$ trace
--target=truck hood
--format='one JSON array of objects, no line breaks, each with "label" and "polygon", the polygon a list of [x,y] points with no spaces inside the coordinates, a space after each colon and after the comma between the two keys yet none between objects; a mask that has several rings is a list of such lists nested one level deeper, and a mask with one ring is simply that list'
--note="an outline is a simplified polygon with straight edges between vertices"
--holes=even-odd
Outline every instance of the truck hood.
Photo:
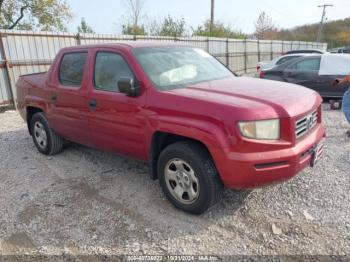
[{"label": "truck hood", "polygon": [[322,100],[318,93],[310,89],[301,86],[282,82],[243,77],[231,77],[228,78],[195,84],[188,87],[169,91],[179,95],[189,97],[214,103],[227,105],[239,109],[243,115],[242,116],[246,115],[250,118],[258,119],[280,117],[295,117],[303,114],[315,108],[320,104]]}]

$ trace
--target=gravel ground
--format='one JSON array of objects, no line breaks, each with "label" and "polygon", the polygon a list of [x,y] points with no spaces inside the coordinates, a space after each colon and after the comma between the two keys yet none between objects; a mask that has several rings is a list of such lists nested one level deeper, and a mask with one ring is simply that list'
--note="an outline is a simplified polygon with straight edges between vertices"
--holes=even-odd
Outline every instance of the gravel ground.
[{"label": "gravel ground", "polygon": [[227,255],[294,255],[298,254],[311,255],[350,255],[350,160],[350,141],[345,135],[347,124],[339,111],[331,111],[324,109],[324,119],[328,135],[324,160],[315,169],[307,169],[291,180],[285,183],[251,191],[226,191],[222,201],[208,212],[200,216],[188,215],[173,208],[163,195],[157,181],[150,180],[147,174],[147,167],[143,164],[127,158],[77,145],[70,145],[63,153],[53,157],[47,157],[38,153],[26,129],[26,125],[15,111],[8,111],[0,115],[0,254],[26,253],[57,254],[135,254],[184,254],[198,255],[207,254],[220,256]]}]

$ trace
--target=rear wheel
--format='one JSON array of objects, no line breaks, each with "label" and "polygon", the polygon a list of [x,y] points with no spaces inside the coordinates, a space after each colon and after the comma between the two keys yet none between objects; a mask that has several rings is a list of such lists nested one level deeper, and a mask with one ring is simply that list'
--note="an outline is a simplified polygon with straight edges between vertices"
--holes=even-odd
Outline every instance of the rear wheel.
[{"label": "rear wheel", "polygon": [[34,143],[40,153],[47,155],[53,155],[57,154],[61,152],[63,148],[63,139],[59,136],[51,129],[47,120],[44,113],[40,112],[33,115],[30,125],[31,127],[31,132]]},{"label": "rear wheel", "polygon": [[200,214],[204,212],[210,207],[220,200],[223,192],[223,186],[219,178],[218,173],[211,157],[205,148],[197,143],[188,141],[184,141],[169,145],[168,147],[164,149],[159,158],[158,165],[158,171],[160,184],[167,198],[175,207],[187,212],[195,214]]}]

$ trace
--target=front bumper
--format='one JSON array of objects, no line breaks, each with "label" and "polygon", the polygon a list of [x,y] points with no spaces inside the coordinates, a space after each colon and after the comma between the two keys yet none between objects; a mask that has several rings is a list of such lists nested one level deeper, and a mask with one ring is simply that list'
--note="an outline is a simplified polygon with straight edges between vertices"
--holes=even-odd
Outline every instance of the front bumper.
[{"label": "front bumper", "polygon": [[253,188],[286,180],[294,176],[309,165],[312,157],[312,150],[325,136],[325,130],[322,124],[317,124],[310,132],[297,142],[294,146],[282,149],[270,151],[249,153],[237,153],[230,149],[214,148],[209,148],[214,159],[222,181],[227,188],[242,189]]}]

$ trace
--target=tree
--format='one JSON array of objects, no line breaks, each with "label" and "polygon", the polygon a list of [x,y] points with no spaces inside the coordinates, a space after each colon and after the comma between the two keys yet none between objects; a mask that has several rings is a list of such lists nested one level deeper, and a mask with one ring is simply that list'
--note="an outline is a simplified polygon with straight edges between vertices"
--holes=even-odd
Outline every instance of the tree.
[{"label": "tree", "polygon": [[211,21],[207,20],[203,25],[199,26],[195,29],[193,31],[193,35],[198,36],[208,36],[215,37],[228,38],[245,39],[246,35],[239,31],[237,31],[233,29],[229,26],[217,21],[211,26]]},{"label": "tree", "polygon": [[332,45],[341,46],[345,46],[350,44],[350,31],[344,32],[345,31],[336,33],[336,36],[333,41],[336,43],[330,42],[333,40],[329,39],[329,40],[331,47]]},{"label": "tree", "polygon": [[126,25],[122,25],[122,34],[127,35],[147,35],[146,31],[144,26],[138,26]]},{"label": "tree", "polygon": [[271,18],[264,12],[261,12],[259,16],[257,21],[255,23],[255,32],[254,34],[257,39],[275,39],[276,37],[277,31],[278,31],[273,22]]},{"label": "tree", "polygon": [[165,36],[180,37],[185,35],[186,31],[186,24],[184,18],[177,20],[168,15],[166,18],[164,18],[163,22],[160,24],[155,21],[151,24],[151,26],[150,31],[151,35],[161,36]]},{"label": "tree", "polygon": [[[325,23],[323,28],[324,36],[323,40],[328,43],[329,47],[331,48],[343,46],[350,45],[350,18],[346,18],[341,20],[329,21]],[[315,22],[315,24],[299,26],[291,29],[285,29],[279,30],[277,35],[278,39],[282,40],[295,41],[312,41],[316,38],[319,24]]]},{"label": "tree", "polygon": [[88,25],[84,18],[82,18],[81,21],[80,27],[79,25],[77,29],[78,31],[78,33],[88,33],[93,34],[95,33],[92,28],[92,27]]},{"label": "tree", "polygon": [[143,0],[124,0],[126,7],[126,9],[127,17],[125,18],[126,22],[122,24],[122,30],[123,34],[128,34],[135,35],[142,34],[142,35],[146,34],[144,26],[140,24],[142,19],[144,18],[144,9],[145,1]]},{"label": "tree", "polygon": [[30,30],[37,29],[35,30],[62,31],[66,31],[66,23],[72,18],[72,14],[68,5],[65,0],[0,0],[0,27],[4,29],[25,29]]}]

